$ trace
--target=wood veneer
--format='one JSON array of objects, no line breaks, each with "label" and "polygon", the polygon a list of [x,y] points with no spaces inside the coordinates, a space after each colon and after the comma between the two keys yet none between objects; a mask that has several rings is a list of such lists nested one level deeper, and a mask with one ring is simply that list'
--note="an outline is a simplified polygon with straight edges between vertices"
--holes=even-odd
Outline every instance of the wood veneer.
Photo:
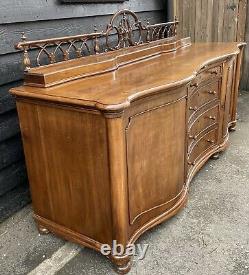
[{"label": "wood veneer", "polygon": [[[114,52],[105,53],[97,57],[89,57],[33,69],[26,73],[25,85],[10,90],[16,97],[33,202],[34,217],[42,233],[50,231],[64,238],[99,251],[102,244],[107,243],[111,245],[114,239],[125,246],[134,242],[143,232],[174,215],[186,204],[189,185],[193,177],[209,158],[226,148],[228,143],[228,128],[234,129],[236,122],[236,108],[243,43],[196,43],[191,45],[189,38],[177,41],[165,40]],[[111,254],[110,258],[122,273],[129,272],[131,257],[125,253],[121,258]],[[122,64],[118,60],[129,60]]]}]

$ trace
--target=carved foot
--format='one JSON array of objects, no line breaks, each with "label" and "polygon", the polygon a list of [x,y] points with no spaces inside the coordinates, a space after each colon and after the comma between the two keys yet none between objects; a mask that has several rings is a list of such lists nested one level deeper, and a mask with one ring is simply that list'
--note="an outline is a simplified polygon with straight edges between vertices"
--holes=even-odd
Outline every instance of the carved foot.
[{"label": "carved foot", "polygon": [[131,267],[132,259],[130,256],[124,256],[122,257],[112,257],[112,261],[115,266],[116,272],[119,274],[126,274],[130,271]]},{"label": "carved foot", "polygon": [[211,158],[214,160],[215,160],[219,159],[220,155],[220,153],[215,153],[214,156],[213,154]]},{"label": "carved foot", "polygon": [[50,233],[50,231],[41,225],[38,225],[38,230],[40,234],[45,235]]},{"label": "carved foot", "polygon": [[229,127],[229,131],[232,132],[236,131],[236,122],[235,122],[231,123],[231,125]]},{"label": "carved foot", "polygon": [[229,131],[232,132],[236,131],[236,125],[234,126],[229,127]]},{"label": "carved foot", "polygon": [[119,265],[121,266],[116,265],[116,270],[118,274],[127,274],[131,269],[131,261],[129,262],[125,265]]}]

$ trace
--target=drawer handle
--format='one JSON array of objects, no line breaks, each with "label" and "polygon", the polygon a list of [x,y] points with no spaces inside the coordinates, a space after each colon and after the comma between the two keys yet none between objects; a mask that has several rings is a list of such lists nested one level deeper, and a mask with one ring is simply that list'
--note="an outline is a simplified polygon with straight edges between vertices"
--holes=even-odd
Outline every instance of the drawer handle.
[{"label": "drawer handle", "polygon": [[194,166],[195,164],[195,162],[192,162],[188,161],[188,165]]},{"label": "drawer handle", "polygon": [[189,138],[192,139],[197,140],[197,136],[195,135],[196,136],[190,135],[189,134]]},{"label": "drawer handle", "polygon": [[208,116],[207,118],[211,120],[216,120],[216,117],[214,116]]},{"label": "drawer handle", "polygon": [[210,144],[214,144],[216,142],[213,140],[208,139],[207,142],[212,143]]},{"label": "drawer handle", "polygon": [[214,74],[217,75],[219,73],[216,71],[210,71],[210,74]]},{"label": "drawer handle", "polygon": [[198,83],[197,83],[190,84],[190,87],[197,87],[195,88],[199,87],[199,84]]},{"label": "drawer handle", "polygon": [[189,107],[189,110],[191,110],[195,111],[199,108],[195,106],[196,107]]},{"label": "drawer handle", "polygon": [[216,95],[218,93],[215,91],[209,91],[208,93],[211,95]]}]

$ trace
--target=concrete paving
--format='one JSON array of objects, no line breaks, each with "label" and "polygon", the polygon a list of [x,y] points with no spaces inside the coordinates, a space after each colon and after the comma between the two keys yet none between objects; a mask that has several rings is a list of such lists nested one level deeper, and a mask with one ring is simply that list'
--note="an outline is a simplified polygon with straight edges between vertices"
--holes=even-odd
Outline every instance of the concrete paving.
[{"label": "concrete paving", "polygon": [[[239,121],[236,132],[230,135],[231,146],[226,152],[222,154],[219,160],[210,160],[194,179],[191,186],[189,201],[186,208],[173,218],[144,234],[137,242],[150,245],[144,261],[134,261],[132,271],[128,274],[151,275],[157,274],[172,275],[226,275],[249,274],[249,92],[242,94],[239,99]],[[39,236],[32,218],[31,207],[28,206],[0,225],[0,275],[27,274],[33,270],[38,270],[41,264],[46,267],[46,261],[57,264],[54,259],[61,258],[63,254],[58,257],[58,251],[68,251],[63,248],[69,244],[51,235]],[[115,274],[109,261],[96,252],[86,248],[79,249],[71,248],[75,255],[67,261],[59,264],[59,269],[55,268],[47,272],[37,272],[37,274],[80,275]]]},{"label": "concrete paving", "polygon": [[2,196],[0,196],[0,224],[5,220],[10,217],[15,213],[26,206],[26,205],[30,204],[31,200],[30,196],[29,187],[27,183],[25,183],[11,190],[7,193]]}]

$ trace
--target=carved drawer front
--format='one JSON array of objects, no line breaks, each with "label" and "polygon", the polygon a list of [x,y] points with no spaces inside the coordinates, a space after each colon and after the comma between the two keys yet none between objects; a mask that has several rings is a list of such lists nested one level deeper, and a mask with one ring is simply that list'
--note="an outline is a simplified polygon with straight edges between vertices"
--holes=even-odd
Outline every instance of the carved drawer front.
[{"label": "carved drawer front", "polygon": [[216,77],[220,77],[222,72],[222,68],[220,64],[219,66],[213,67],[205,70],[198,74],[197,75],[195,79],[192,82],[190,86],[191,91],[193,91],[200,87],[201,85],[205,84],[204,82]]},{"label": "carved drawer front", "polygon": [[218,104],[213,107],[209,109],[202,113],[194,119],[194,121],[190,124],[188,133],[189,135],[189,141],[190,143],[196,141],[201,133],[205,131],[205,130],[218,122],[219,109],[219,105]]},{"label": "carved drawer front", "polygon": [[190,148],[188,156],[188,164],[191,166],[195,165],[195,164],[199,157],[200,157],[205,154],[217,144],[217,128],[213,130],[212,130],[203,136]]},{"label": "carved drawer front", "polygon": [[189,118],[191,118],[193,114],[206,104],[219,98],[220,82],[218,79],[198,89],[190,96],[188,105],[189,113]]}]

